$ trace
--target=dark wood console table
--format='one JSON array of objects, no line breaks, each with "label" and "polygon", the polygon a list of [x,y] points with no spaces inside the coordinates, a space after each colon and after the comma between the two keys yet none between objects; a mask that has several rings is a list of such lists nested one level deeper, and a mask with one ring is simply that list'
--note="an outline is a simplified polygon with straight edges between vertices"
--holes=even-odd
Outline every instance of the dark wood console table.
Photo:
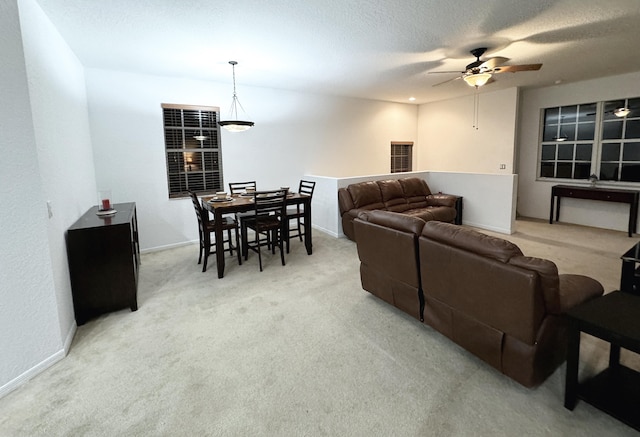
[{"label": "dark wood console table", "polygon": [[82,325],[91,318],[107,312],[128,308],[137,311],[137,285],[140,260],[136,207],[136,203],[120,203],[112,206],[118,212],[111,216],[97,217],[98,206],[92,207],[67,230],[67,251],[75,315],[77,324]]},{"label": "dark wood console table", "polygon": [[636,231],[636,227],[638,211],[639,195],[639,191],[606,188],[586,187],[562,185],[556,185],[552,187],[550,209],[549,223],[552,224],[554,215],[554,205],[556,206],[555,211],[555,220],[559,221],[561,198],[566,197],[581,199],[594,200],[610,202],[625,203],[630,205],[628,229],[629,238]]},{"label": "dark wood console table", "polygon": [[[567,358],[565,396],[564,407],[573,410],[579,398],[613,416],[640,432],[640,415],[637,410],[640,403],[640,373],[619,363],[620,349],[623,348],[640,354],[640,325],[637,318],[640,313],[640,296],[621,291],[615,291],[577,306],[567,312],[569,323],[568,353]],[[592,378],[579,382],[578,377],[581,331],[610,343],[609,367]]]}]

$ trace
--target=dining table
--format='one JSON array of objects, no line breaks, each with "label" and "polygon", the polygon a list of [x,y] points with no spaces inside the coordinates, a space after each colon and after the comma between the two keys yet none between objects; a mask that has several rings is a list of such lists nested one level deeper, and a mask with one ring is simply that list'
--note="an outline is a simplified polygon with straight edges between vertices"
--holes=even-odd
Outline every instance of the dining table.
[{"label": "dining table", "polygon": [[[245,212],[254,210],[255,206],[253,194],[234,194],[224,199],[218,199],[213,196],[203,196],[201,201],[204,208],[213,214],[214,220],[216,262],[217,266],[218,278],[222,278],[224,275],[225,264],[224,247],[224,240],[222,224],[224,215]],[[305,194],[290,192],[286,197],[285,202],[287,206],[303,205],[305,229],[303,239],[308,256],[312,254],[311,208],[311,196]]]}]

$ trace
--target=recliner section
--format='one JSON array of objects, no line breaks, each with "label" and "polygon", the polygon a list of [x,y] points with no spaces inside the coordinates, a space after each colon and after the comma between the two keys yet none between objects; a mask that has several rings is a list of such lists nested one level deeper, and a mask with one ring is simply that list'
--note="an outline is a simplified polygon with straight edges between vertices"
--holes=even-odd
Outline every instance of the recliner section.
[{"label": "recliner section", "polygon": [[364,211],[354,221],[354,231],[361,264],[360,271],[363,288],[435,329],[503,373],[526,387],[533,387],[543,382],[566,358],[567,324],[564,314],[569,308],[604,294],[602,284],[584,275],[558,274],[556,265],[548,260],[524,256],[518,246],[506,240],[447,223],[436,221],[425,222],[419,218],[387,211]]}]

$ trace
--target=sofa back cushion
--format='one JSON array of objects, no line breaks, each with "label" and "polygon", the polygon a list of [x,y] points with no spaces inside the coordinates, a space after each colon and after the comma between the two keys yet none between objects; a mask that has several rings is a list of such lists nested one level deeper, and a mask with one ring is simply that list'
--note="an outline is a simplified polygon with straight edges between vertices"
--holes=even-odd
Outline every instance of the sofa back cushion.
[{"label": "sofa back cushion", "polygon": [[351,196],[355,208],[360,209],[365,209],[369,210],[374,209],[384,209],[384,204],[382,200],[382,195],[378,184],[374,181],[363,182],[349,185],[347,188]]},{"label": "sofa back cushion", "polygon": [[361,212],[354,222],[358,255],[361,262],[396,280],[407,284],[415,288],[419,287],[420,282],[417,258],[417,238],[426,222],[416,218],[391,212],[378,210]]},{"label": "sofa back cushion", "polygon": [[377,181],[382,195],[382,200],[387,210],[397,212],[403,212],[410,208],[405,197],[402,186],[398,180],[383,180],[381,181]]},{"label": "sofa back cushion", "polygon": [[[419,242],[419,251],[423,291],[428,303],[430,298],[453,309],[449,328],[455,335],[461,320],[456,320],[456,312],[487,326],[514,337],[529,345],[534,345],[540,325],[546,313],[541,279],[537,271],[509,263],[510,258],[522,256],[520,249],[508,241],[445,223],[427,222],[424,227]],[[425,321],[429,309],[425,307]]]},{"label": "sofa back cushion", "polygon": [[523,256],[521,250],[514,244],[506,240],[494,237],[465,228],[447,223],[433,221],[423,228],[422,235],[430,239],[461,248],[474,253],[506,263],[514,256]]},{"label": "sofa back cushion", "polygon": [[404,195],[410,208],[422,208],[427,206],[427,201],[426,196],[430,195],[431,192],[426,182],[422,179],[413,177],[414,178],[404,178],[399,180],[400,183],[403,189]]}]

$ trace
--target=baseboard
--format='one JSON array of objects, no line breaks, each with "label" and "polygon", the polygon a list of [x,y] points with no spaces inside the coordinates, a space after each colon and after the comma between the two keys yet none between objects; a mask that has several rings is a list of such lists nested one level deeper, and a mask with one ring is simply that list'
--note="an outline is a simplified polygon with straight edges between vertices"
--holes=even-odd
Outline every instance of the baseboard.
[{"label": "baseboard", "polygon": [[0,399],[30,380],[64,358],[68,354],[74,337],[77,330],[77,326],[74,320],[69,329],[63,345],[63,349],[58,351],[32,368],[28,370],[16,378],[6,384],[0,388]]},{"label": "baseboard", "polygon": [[483,229],[504,234],[509,235],[513,234],[513,230],[508,228],[504,228],[492,226],[489,226],[483,223],[478,223],[470,222],[466,220],[463,220],[463,225],[481,229]]},{"label": "baseboard", "polygon": [[176,248],[189,245],[198,244],[198,240],[191,240],[193,241],[188,241],[172,244],[160,246],[158,246],[151,248],[141,249],[140,252],[142,254],[160,251]]},{"label": "baseboard", "polygon": [[328,235],[333,237],[338,238],[341,236],[337,233],[321,227],[320,226],[312,225],[312,229],[322,232]]},{"label": "baseboard", "polygon": [[68,332],[67,336],[63,345],[64,352],[65,356],[69,353],[70,347],[74,337],[77,330],[77,325],[74,320]]},{"label": "baseboard", "polygon": [[18,388],[59,361],[63,359],[66,355],[65,350],[61,349],[35,366],[23,373],[0,388],[0,399],[14,390]]}]

